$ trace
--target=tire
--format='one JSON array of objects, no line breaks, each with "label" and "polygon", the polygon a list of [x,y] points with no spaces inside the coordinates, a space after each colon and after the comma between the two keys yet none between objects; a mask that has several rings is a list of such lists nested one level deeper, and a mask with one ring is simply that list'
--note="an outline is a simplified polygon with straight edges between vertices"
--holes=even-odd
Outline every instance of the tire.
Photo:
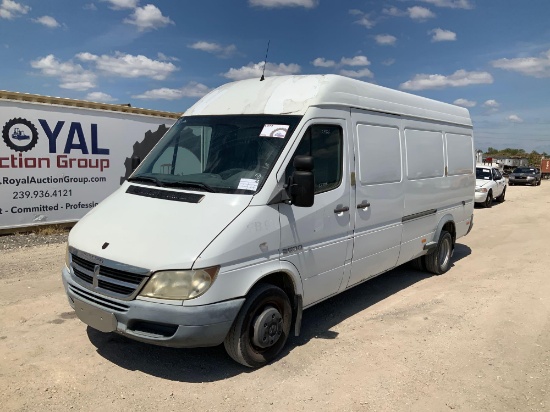
[{"label": "tire", "polygon": [[417,270],[420,271],[424,272],[426,269],[424,262],[424,260],[425,256],[420,256],[410,261],[409,263],[412,268]]},{"label": "tire", "polygon": [[449,270],[451,257],[453,249],[453,242],[451,234],[448,232],[443,230],[440,235],[437,247],[431,254],[425,255],[424,263],[428,271],[437,275],[443,274]]},{"label": "tire", "polygon": [[280,353],[288,338],[292,321],[292,309],[288,296],[281,288],[268,284],[259,284],[251,290],[224,341],[225,348],[229,356],[242,365],[253,368],[263,366],[273,360]]},{"label": "tire", "polygon": [[505,198],[506,187],[505,189],[504,187],[503,191],[500,196],[499,195],[496,199],[499,203],[504,202]]},{"label": "tire", "polygon": [[489,191],[486,198],[485,202],[483,202],[483,207],[487,208],[491,208],[493,200],[493,198],[492,191]]},{"label": "tire", "polygon": [[510,182],[509,181],[509,186],[514,186],[514,183]]}]

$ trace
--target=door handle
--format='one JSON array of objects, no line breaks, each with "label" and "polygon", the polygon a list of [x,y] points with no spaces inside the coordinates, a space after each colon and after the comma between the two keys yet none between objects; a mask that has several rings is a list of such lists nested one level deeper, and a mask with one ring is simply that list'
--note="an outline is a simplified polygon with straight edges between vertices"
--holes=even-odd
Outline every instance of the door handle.
[{"label": "door handle", "polygon": [[363,201],[359,204],[357,206],[358,209],[363,209],[369,207],[370,207],[370,202],[369,202],[365,200]]},{"label": "door handle", "polygon": [[345,206],[342,207],[334,209],[334,213],[338,213],[337,214],[349,211],[349,207]]}]

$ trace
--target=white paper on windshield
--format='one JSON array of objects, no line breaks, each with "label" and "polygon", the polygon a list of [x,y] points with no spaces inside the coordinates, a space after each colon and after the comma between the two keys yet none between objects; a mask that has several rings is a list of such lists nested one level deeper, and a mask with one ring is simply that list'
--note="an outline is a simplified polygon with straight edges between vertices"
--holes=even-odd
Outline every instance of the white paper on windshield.
[{"label": "white paper on windshield", "polygon": [[257,189],[258,185],[258,180],[253,179],[241,178],[238,187],[238,189],[249,190],[254,191]]},{"label": "white paper on windshield", "polygon": [[266,124],[265,124],[260,134],[261,137],[267,137],[284,138],[286,135],[288,131],[289,127],[289,125]]}]

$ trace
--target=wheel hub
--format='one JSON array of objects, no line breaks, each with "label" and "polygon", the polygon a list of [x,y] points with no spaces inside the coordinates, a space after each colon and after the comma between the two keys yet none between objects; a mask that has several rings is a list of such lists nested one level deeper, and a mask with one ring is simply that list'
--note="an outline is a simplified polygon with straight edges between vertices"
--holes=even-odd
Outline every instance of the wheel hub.
[{"label": "wheel hub", "polygon": [[266,348],[272,346],[278,341],[282,334],[283,326],[283,319],[279,311],[275,308],[271,306],[267,306],[263,311],[256,319],[254,323],[253,344],[261,348]]}]

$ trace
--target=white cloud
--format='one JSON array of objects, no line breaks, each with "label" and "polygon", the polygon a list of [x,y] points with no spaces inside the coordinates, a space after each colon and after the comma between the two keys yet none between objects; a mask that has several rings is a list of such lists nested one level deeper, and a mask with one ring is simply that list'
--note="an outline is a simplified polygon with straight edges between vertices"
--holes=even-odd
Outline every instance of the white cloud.
[{"label": "white cloud", "polygon": [[431,4],[437,7],[441,7],[457,9],[473,9],[474,7],[473,3],[469,0],[416,0]]},{"label": "white cloud", "polygon": [[56,19],[50,16],[44,16],[34,19],[32,19],[32,21],[43,25],[49,28],[56,28],[61,26],[57,21]]},{"label": "white cloud", "polygon": [[147,91],[142,94],[133,96],[132,97],[140,99],[165,100],[175,100],[180,99],[184,97],[201,97],[207,94],[211,89],[203,84],[194,82],[191,82],[187,85],[178,89],[163,88],[151,90]]},{"label": "white cloud", "polygon": [[97,8],[95,4],[93,3],[88,3],[90,4],[85,4],[83,7],[84,10],[97,11]]},{"label": "white cloud", "polygon": [[[364,67],[370,65],[371,63],[366,56],[360,55],[350,58],[342,57],[339,63],[332,60],[327,60],[324,58],[318,58],[313,61],[312,64],[317,67],[322,67],[341,68],[346,66],[355,67]],[[357,70],[358,71],[342,69],[338,72],[342,75],[355,78],[370,77],[374,76],[372,72],[368,68]]]},{"label": "white cloud", "polygon": [[456,41],[456,33],[453,32],[448,30],[444,30],[440,28],[436,28],[428,32],[428,34],[433,34],[432,38],[432,42],[451,41]]},{"label": "white cloud", "polygon": [[446,76],[438,74],[417,74],[413,79],[401,84],[399,88],[406,90],[420,90],[440,88],[451,87],[461,87],[476,84],[489,84],[493,83],[493,78],[489,72],[468,72],[462,69],[449,76]]},{"label": "white cloud", "polygon": [[100,92],[92,92],[87,94],[86,99],[91,101],[107,103],[117,101],[117,99],[106,93]]},{"label": "white cloud", "polygon": [[467,99],[459,98],[454,101],[453,104],[460,106],[469,108],[474,107],[477,105],[477,102],[468,100]]},{"label": "white cloud", "polygon": [[0,5],[0,18],[8,19],[9,20],[16,18],[28,13],[31,9],[30,7],[23,5],[12,0],[2,0],[2,2]]},{"label": "white cloud", "polygon": [[312,65],[316,67],[326,67],[326,68],[330,67],[334,67],[336,66],[336,62],[332,60],[327,60],[324,58],[316,58],[313,62],[312,60]]},{"label": "white cloud", "polygon": [[145,31],[157,29],[164,27],[170,24],[175,24],[169,17],[163,16],[161,11],[155,6],[151,4],[148,4],[143,7],[137,7],[129,18],[124,19],[124,22],[130,24],[137,26],[139,31]]},{"label": "white cloud", "polygon": [[522,123],[523,121],[523,119],[518,116],[519,115],[513,114],[509,116],[508,115],[507,119],[509,122],[516,123]]},{"label": "white cloud", "polygon": [[80,53],[76,55],[76,58],[84,62],[89,62],[94,64],[96,68],[104,74],[128,78],[147,77],[157,80],[163,80],[178,69],[173,63],[150,59],[142,55],[133,55],[116,52],[114,56],[103,55],[99,56],[88,53]]},{"label": "white cloud", "polygon": [[319,0],[248,0],[249,4],[252,6],[268,8],[296,7],[315,8],[319,4]]},{"label": "white cloud", "polygon": [[362,78],[366,77],[370,78],[374,77],[374,74],[367,68],[363,68],[365,69],[357,70],[358,71],[350,70],[340,70],[339,74],[345,76],[353,78]]},{"label": "white cloud", "polygon": [[496,100],[492,99],[484,102],[483,105],[485,107],[496,109],[496,108],[500,107],[500,105]]},{"label": "white cloud", "polygon": [[[264,63],[260,62],[258,63],[251,63],[238,69],[232,68],[227,72],[222,74],[223,77],[234,80],[242,80],[252,78],[256,78],[260,79],[263,71]],[[266,77],[297,74],[301,72],[301,67],[297,64],[289,64],[287,65],[283,63],[277,64],[271,63],[267,63],[265,70],[265,75]]]},{"label": "white cloud", "polygon": [[110,7],[115,10],[126,9],[133,9],[137,7],[139,3],[139,0],[101,0],[99,1],[111,3]]},{"label": "white cloud", "polygon": [[204,41],[199,41],[187,47],[197,50],[205,51],[206,52],[217,55],[219,57],[229,57],[235,53],[237,49],[235,45],[232,44],[228,46],[223,46],[217,43],[212,43]]},{"label": "white cloud", "polygon": [[353,9],[349,11],[349,13],[355,16],[360,16],[360,18],[353,23],[361,25],[369,29],[373,28],[376,24],[376,23],[372,18],[371,20],[370,14],[368,14],[356,9]]},{"label": "white cloud", "polygon": [[161,52],[158,52],[157,56],[159,60],[164,61],[179,61],[179,59],[175,57],[171,56],[168,56]]},{"label": "white cloud", "polygon": [[430,10],[426,8],[419,6],[414,6],[406,9],[410,18],[414,20],[423,21],[427,20],[429,18],[433,18],[437,16]]},{"label": "white cloud", "polygon": [[521,74],[538,78],[545,78],[550,77],[550,49],[540,54],[539,57],[516,58],[510,59],[505,58],[496,60],[491,62],[493,67],[521,73]]},{"label": "white cloud", "polygon": [[384,8],[382,11],[382,13],[390,16],[397,17],[403,17],[408,15],[408,13],[393,6],[389,8]]},{"label": "white cloud", "polygon": [[390,66],[392,65],[397,61],[393,58],[389,58],[391,59],[387,59],[381,62],[383,66]]},{"label": "white cloud", "polygon": [[342,58],[340,63],[342,64],[340,65],[351,66],[367,66],[371,64],[367,57],[366,56],[358,55],[360,56],[355,56],[352,58]]},{"label": "white cloud", "polygon": [[81,91],[96,87],[97,76],[92,72],[83,68],[81,65],[73,63],[72,61],[62,62],[56,59],[54,55],[52,54],[31,62],[31,66],[35,69],[39,70],[41,74],[45,76],[58,78],[60,81],[60,87],[68,89]]},{"label": "white cloud", "polygon": [[383,34],[385,35],[379,35],[375,36],[375,39],[378,45],[395,45],[397,38],[394,36],[387,34]]}]

